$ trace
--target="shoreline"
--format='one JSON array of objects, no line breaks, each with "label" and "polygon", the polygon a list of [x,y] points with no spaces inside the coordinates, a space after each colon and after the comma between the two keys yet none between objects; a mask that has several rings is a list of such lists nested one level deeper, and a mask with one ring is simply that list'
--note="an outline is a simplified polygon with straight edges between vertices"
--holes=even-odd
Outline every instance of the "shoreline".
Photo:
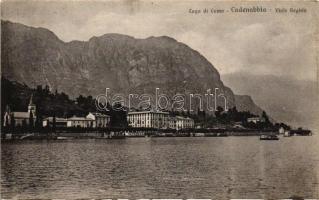
[{"label": "shoreline", "polygon": [[[72,132],[56,133],[51,135],[41,134],[26,134],[12,135],[8,138],[8,134],[1,138],[1,142],[7,141],[11,141],[34,140],[67,140],[90,139],[94,139],[101,140],[114,139],[137,138],[168,138],[189,137],[191,138],[194,137],[239,137],[260,136],[265,134],[283,136],[283,134],[279,134],[279,132],[269,131],[258,131],[240,132],[226,131],[224,132],[209,132],[205,133],[201,132],[181,133],[165,133],[163,132],[150,134],[145,132],[142,134],[128,135],[130,134],[108,134],[94,133]],[[293,135],[296,136],[313,136],[311,135]]]}]

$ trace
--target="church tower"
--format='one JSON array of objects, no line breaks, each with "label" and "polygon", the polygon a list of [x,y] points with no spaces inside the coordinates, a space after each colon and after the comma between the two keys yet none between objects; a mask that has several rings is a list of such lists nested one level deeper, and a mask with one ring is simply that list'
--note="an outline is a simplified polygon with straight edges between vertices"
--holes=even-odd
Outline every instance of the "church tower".
[{"label": "church tower", "polygon": [[36,106],[33,102],[33,93],[30,98],[29,104],[28,107],[28,111],[29,115],[31,111],[32,113],[33,118],[36,118]]}]

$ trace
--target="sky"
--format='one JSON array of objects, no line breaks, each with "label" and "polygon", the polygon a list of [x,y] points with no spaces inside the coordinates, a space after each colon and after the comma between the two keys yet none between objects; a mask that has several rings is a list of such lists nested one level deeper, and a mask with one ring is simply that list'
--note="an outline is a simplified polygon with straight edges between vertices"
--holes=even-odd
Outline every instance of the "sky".
[{"label": "sky", "polygon": [[[297,79],[310,80],[316,80],[318,74],[316,60],[316,30],[318,22],[317,4],[313,2],[286,3],[282,2],[226,2],[198,1],[186,0],[182,1],[170,0],[162,0],[148,1],[144,0],[90,1],[71,0],[47,1],[13,1],[3,0],[1,4],[1,15],[3,19],[21,23],[30,26],[47,28],[52,31],[62,40],[66,42],[74,40],[80,40],[85,41],[94,36],[100,36],[107,33],[118,33],[132,36],[138,38],[146,38],[152,36],[161,36],[166,35],[186,44],[199,52],[208,59],[221,74],[236,73],[236,72],[260,75],[269,75],[286,76]],[[255,5],[264,7],[273,11],[265,13],[233,13],[229,12],[222,14],[194,14],[189,12],[190,9],[194,10],[207,8],[222,9],[228,10],[232,7],[250,7]],[[274,12],[275,8],[292,8],[306,8],[308,12],[297,14],[291,13],[279,14]]]}]

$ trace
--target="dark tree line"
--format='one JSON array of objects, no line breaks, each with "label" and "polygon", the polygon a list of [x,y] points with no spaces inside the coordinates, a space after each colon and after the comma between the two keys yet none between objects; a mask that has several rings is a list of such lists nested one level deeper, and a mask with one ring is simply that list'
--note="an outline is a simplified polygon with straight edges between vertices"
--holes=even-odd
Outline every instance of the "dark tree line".
[{"label": "dark tree line", "polygon": [[[63,92],[56,91],[52,92],[48,86],[37,86],[34,90],[25,85],[2,78],[1,81],[1,89],[2,93],[1,98],[1,121],[3,122],[4,111],[6,110],[6,106],[9,105],[12,111],[27,111],[27,107],[30,99],[31,94],[33,94],[33,100],[36,105],[36,116],[29,116],[29,124],[34,124],[35,128],[42,128],[42,120],[46,117],[50,116],[55,118],[60,117],[66,118],[74,115],[82,117],[86,116],[90,112],[98,112],[95,104],[95,99],[91,96],[86,96],[80,95],[74,99],[70,99],[68,95]],[[179,115],[194,119],[195,123],[205,128],[215,127],[219,125],[232,125],[236,122],[241,122],[244,127],[251,128],[266,128],[283,126],[288,128],[288,126],[282,123],[273,125],[265,111],[261,115],[265,122],[257,123],[248,123],[247,119],[251,117],[258,117],[248,111],[238,111],[236,107],[232,108],[225,112],[222,107],[218,107],[214,114],[209,114],[198,109],[197,112],[183,111],[182,112],[176,111],[171,111],[169,115],[174,116]],[[123,106],[119,104],[112,105],[108,104],[106,106],[107,109],[98,111],[111,116],[110,127],[128,127],[127,116],[127,109],[117,109]],[[14,120],[9,124],[14,124]]]},{"label": "dark tree line", "polygon": [[[74,116],[84,117],[90,112],[97,112],[95,103],[95,99],[91,96],[87,96],[79,95],[76,99],[71,99],[68,95],[63,92],[60,92],[56,90],[53,93],[48,85],[44,86],[39,85],[34,89],[22,84],[8,80],[2,77],[1,80],[1,89],[2,93],[1,98],[1,120],[3,123],[3,117],[7,106],[9,106],[12,111],[27,111],[28,104],[30,99],[30,96],[33,95],[33,102],[36,106],[36,116],[29,116],[29,124],[35,124],[35,127],[42,127],[42,120],[46,117],[50,116],[55,118],[60,117],[66,118]],[[126,113],[125,111],[116,111],[118,110],[111,107],[113,106],[108,105],[108,110],[102,111],[103,113],[111,116],[111,126],[118,127],[123,127],[127,126]],[[114,105],[114,107],[119,106],[121,105]]]},{"label": "dark tree line", "polygon": [[271,122],[268,116],[264,110],[261,115],[260,118],[265,120],[263,122],[255,123],[249,123],[248,124],[247,119],[253,117],[259,117],[259,116],[252,113],[248,111],[238,111],[236,107],[231,108],[227,111],[224,111],[223,107],[218,106],[214,114],[209,114],[204,110],[202,111],[198,109],[196,113],[190,113],[189,111],[183,112],[178,112],[176,111],[172,112],[172,115],[180,115],[194,119],[195,123],[196,124],[201,126],[202,127],[206,128],[210,128],[218,126],[231,126],[238,122],[242,124],[244,126],[242,127],[251,128],[258,128],[256,129],[270,128],[274,126]]}]

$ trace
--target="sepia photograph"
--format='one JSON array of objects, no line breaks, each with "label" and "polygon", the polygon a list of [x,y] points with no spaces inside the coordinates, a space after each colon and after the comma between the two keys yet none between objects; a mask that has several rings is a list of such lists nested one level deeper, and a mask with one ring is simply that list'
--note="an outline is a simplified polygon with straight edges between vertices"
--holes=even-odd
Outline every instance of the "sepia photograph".
[{"label": "sepia photograph", "polygon": [[176,200],[286,199],[295,200],[319,198],[319,1],[289,1],[175,0],[1,0],[1,159],[1,199],[43,199]]}]

